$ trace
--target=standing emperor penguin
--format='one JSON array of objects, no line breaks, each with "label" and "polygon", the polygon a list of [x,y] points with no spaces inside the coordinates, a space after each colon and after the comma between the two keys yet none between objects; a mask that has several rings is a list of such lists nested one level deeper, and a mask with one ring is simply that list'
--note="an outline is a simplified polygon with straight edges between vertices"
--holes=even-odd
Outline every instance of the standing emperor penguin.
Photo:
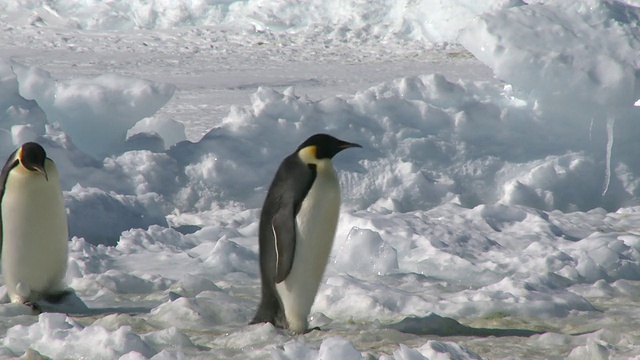
[{"label": "standing emperor penguin", "polygon": [[53,161],[47,157],[42,146],[32,141],[24,144],[11,155],[2,169],[0,177],[0,245],[3,277],[11,302],[23,303],[37,309],[37,301],[42,299],[56,303],[69,292],[65,290],[64,279],[67,267],[68,251],[68,227],[63,197],[60,186],[58,171]]},{"label": "standing emperor penguin", "polygon": [[261,213],[259,231],[259,239],[262,292],[261,302],[252,323],[269,322],[297,334],[305,332],[308,326],[307,319],[327,263],[333,241],[338,220],[340,203],[340,192],[338,180],[331,159],[342,150],[360,145],[343,141],[326,134],[317,134],[310,137],[298,147],[296,151],[283,160],[269,188]]}]

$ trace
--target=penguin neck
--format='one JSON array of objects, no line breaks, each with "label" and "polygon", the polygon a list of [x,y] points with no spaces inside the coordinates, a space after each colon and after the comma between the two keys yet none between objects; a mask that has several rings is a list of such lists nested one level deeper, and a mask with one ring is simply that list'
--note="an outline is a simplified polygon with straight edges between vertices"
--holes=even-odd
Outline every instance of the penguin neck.
[{"label": "penguin neck", "polygon": [[323,177],[328,176],[337,179],[337,175],[335,171],[332,163],[330,159],[321,159],[316,161],[314,164],[316,168],[317,177]]},{"label": "penguin neck", "polygon": [[[41,186],[48,187],[52,186],[53,184],[57,184],[58,178],[57,171],[50,160],[45,161],[45,171],[49,172],[50,170],[51,174],[50,179],[47,179],[42,173],[28,169],[21,164],[19,164],[13,168],[12,172],[12,176],[21,181],[27,181],[29,184],[34,185],[36,184]],[[53,181],[50,184],[49,180]]]},{"label": "penguin neck", "polygon": [[317,174],[321,176],[324,175],[335,175],[335,171],[332,164],[331,159],[325,158],[320,159],[316,158],[316,149],[313,145],[309,147],[306,147],[298,151],[298,156],[300,160],[304,163],[308,165],[314,165],[316,168]]}]

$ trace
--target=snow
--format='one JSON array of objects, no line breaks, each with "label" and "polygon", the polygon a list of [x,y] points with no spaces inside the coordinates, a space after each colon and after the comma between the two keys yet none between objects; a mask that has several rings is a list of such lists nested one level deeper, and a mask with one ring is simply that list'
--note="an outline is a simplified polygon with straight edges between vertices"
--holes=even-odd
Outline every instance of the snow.
[{"label": "snow", "polygon": [[47,115],[49,122],[60,124],[78,147],[90,155],[97,156],[110,155],[109,150],[117,147],[118,142],[123,142],[124,134],[138,121],[153,114],[169,100],[175,91],[175,86],[163,83],[154,83],[113,74],[102,75],[94,78],[79,78],[66,81],[57,81],[41,69],[26,67],[13,63],[6,64],[15,75],[20,95],[29,100],[34,100]]},{"label": "snow", "polygon": [[[160,359],[206,358],[353,359],[599,358],[640,356],[636,299],[640,292],[640,165],[637,137],[640,4],[608,0],[523,2],[519,1],[254,1],[11,1],[0,3],[0,158],[5,158],[24,141],[40,141],[59,167],[71,234],[67,283],[76,293],[62,304],[42,304],[45,313],[36,315],[20,304],[0,303],[0,357]],[[259,302],[258,223],[260,207],[278,163],[311,134],[326,132],[364,148],[339,154],[334,161],[342,189],[341,216],[330,261],[312,309],[309,325],[323,329],[295,337],[268,324],[247,325]]]},{"label": "snow", "polygon": [[41,0],[32,1],[16,0],[0,6],[3,14],[3,20],[17,26],[48,24],[82,29],[105,30],[140,29],[163,29],[190,26],[202,27],[220,25],[260,31],[291,32],[320,32],[327,36],[326,42],[359,40],[369,37],[396,40],[396,37],[414,39],[427,43],[454,42],[460,29],[464,28],[475,15],[488,11],[522,5],[520,0],[504,0],[481,3],[462,1],[449,4],[431,0],[415,2],[381,0],[373,2],[315,0],[304,2],[281,0],[265,2],[261,0],[238,1],[230,0],[208,1],[125,1],[97,1],[61,0],[53,2]]}]

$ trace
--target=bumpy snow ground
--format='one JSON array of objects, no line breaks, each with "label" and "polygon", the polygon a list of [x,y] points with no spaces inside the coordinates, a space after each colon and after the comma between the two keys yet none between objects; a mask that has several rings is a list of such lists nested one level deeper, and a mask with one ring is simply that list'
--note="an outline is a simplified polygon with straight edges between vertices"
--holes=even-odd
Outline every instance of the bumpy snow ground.
[{"label": "bumpy snow ground", "polygon": [[[488,358],[631,358],[640,354],[636,299],[640,293],[639,179],[637,87],[640,9],[615,1],[553,1],[528,5],[515,1],[458,2],[446,6],[434,1],[403,2],[250,1],[188,2],[93,2],[59,1],[11,1],[0,4],[0,158],[4,158],[23,141],[39,140],[60,167],[72,238],[67,282],[77,295],[37,317],[20,304],[0,304],[0,356],[13,357],[36,351],[51,358],[158,359],[193,358],[359,359]],[[257,230],[260,205],[278,163],[307,136],[322,131],[364,145],[335,158],[344,200],[332,257],[312,311],[311,325],[324,329],[295,337],[269,325],[247,325],[259,301]]]}]

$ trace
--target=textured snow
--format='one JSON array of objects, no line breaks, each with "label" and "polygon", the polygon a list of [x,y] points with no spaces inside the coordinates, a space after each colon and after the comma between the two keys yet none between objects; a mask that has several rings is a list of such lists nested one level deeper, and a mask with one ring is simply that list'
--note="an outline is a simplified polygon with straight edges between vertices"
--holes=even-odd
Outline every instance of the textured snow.
[{"label": "textured snow", "polygon": [[315,0],[302,2],[283,0],[264,1],[260,0],[237,1],[231,0],[207,1],[134,1],[118,0],[106,2],[93,0],[58,0],[53,2],[42,0],[14,0],[0,6],[3,15],[0,19],[14,26],[50,24],[58,26],[97,30],[156,29],[178,28],[188,26],[211,26],[220,25],[254,31],[301,32],[309,36],[315,36],[320,33],[330,41],[353,41],[409,39],[427,43],[455,42],[459,30],[465,27],[474,16],[485,12],[525,4],[518,0],[505,0],[481,2],[465,1],[456,1],[452,3],[430,0],[417,2],[384,0],[371,2],[353,1],[329,1]]},{"label": "textured snow", "polygon": [[[43,356],[54,358],[130,359],[171,359],[194,358],[357,359],[596,358],[640,356],[636,299],[640,293],[640,168],[637,127],[639,8],[626,3],[606,0],[525,2],[355,1],[39,1],[13,0],[0,5],[0,159],[27,140],[41,142],[60,169],[71,234],[67,283],[76,293],[60,305],[44,304],[40,316],[19,304],[0,304],[0,357]],[[334,159],[342,190],[342,210],[332,255],[313,307],[309,323],[322,329],[295,337],[268,324],[247,325],[259,302],[258,223],[260,207],[278,163],[312,133],[326,132],[364,146]],[[476,58],[492,69],[495,80]]]}]

